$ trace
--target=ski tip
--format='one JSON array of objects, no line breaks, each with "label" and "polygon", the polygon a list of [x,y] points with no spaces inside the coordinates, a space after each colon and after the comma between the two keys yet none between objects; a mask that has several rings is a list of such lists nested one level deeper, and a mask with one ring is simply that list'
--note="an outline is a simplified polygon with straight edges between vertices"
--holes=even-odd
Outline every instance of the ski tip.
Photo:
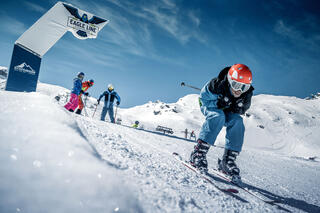
[{"label": "ski tip", "polygon": [[235,193],[236,194],[240,192],[236,189],[230,188],[228,189],[224,190],[231,193]]}]

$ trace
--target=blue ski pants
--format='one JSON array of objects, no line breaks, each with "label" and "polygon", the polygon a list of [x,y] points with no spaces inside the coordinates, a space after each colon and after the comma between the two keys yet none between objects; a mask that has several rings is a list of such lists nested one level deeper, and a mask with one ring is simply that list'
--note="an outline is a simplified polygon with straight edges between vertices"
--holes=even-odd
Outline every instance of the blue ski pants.
[{"label": "blue ski pants", "polygon": [[110,120],[113,124],[115,122],[114,119],[113,105],[109,105],[109,107],[108,107],[105,105],[102,110],[101,116],[101,120],[104,121],[105,121],[106,114],[109,113]]},{"label": "blue ski pants", "polygon": [[219,109],[213,108],[209,109],[203,106],[201,108],[202,113],[206,116],[206,119],[202,126],[199,136],[199,140],[200,139],[212,145],[214,145],[216,138],[221,130],[225,125],[226,129],[226,141],[225,148],[231,150],[235,151],[240,152],[242,148],[244,137],[245,128],[242,117],[236,113],[228,112],[226,113]]}]

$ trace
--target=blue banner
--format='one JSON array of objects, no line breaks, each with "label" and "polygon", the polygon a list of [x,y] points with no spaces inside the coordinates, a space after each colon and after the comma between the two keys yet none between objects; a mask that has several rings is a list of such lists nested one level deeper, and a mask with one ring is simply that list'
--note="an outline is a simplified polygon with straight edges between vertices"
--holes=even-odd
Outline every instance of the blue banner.
[{"label": "blue banner", "polygon": [[12,57],[9,71],[5,90],[9,91],[30,92],[36,91],[37,83],[39,75],[41,60],[40,56],[28,49],[19,44],[15,44]]}]

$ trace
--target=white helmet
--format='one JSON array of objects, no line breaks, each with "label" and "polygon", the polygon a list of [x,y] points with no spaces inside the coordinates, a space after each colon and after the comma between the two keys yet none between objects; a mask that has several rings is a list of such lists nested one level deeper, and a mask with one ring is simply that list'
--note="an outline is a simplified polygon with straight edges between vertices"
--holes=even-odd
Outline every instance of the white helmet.
[{"label": "white helmet", "polygon": [[112,91],[113,89],[114,91],[114,86],[112,84],[108,84],[108,90]]}]

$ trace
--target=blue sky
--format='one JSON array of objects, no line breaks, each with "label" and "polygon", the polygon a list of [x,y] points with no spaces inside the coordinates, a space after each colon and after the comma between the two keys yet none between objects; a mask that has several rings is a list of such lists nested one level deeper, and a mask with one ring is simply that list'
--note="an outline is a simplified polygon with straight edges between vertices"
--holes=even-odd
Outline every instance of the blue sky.
[{"label": "blue sky", "polygon": [[[320,91],[320,2],[305,0],[258,0],[196,0],[161,0],[153,1],[139,0],[135,1],[121,0],[100,0],[92,1],[72,0],[67,2],[110,21],[99,34],[97,39],[78,40],[69,32],[52,47],[42,59],[40,78],[41,82],[59,85],[71,89],[72,80],[77,72],[84,71],[87,79],[95,79],[95,86],[88,91],[96,98],[106,89],[108,83],[112,83],[122,99],[121,107],[130,107],[152,101],[176,102],[182,96],[197,92],[179,85],[182,81],[201,88],[207,81],[216,76],[223,67],[239,63],[243,63],[249,66],[253,73],[253,84],[255,88],[255,94],[267,94],[303,97]],[[9,67],[14,43],[22,33],[26,30],[57,2],[52,0],[45,1],[5,0],[0,2],[0,34],[0,66]]]}]

